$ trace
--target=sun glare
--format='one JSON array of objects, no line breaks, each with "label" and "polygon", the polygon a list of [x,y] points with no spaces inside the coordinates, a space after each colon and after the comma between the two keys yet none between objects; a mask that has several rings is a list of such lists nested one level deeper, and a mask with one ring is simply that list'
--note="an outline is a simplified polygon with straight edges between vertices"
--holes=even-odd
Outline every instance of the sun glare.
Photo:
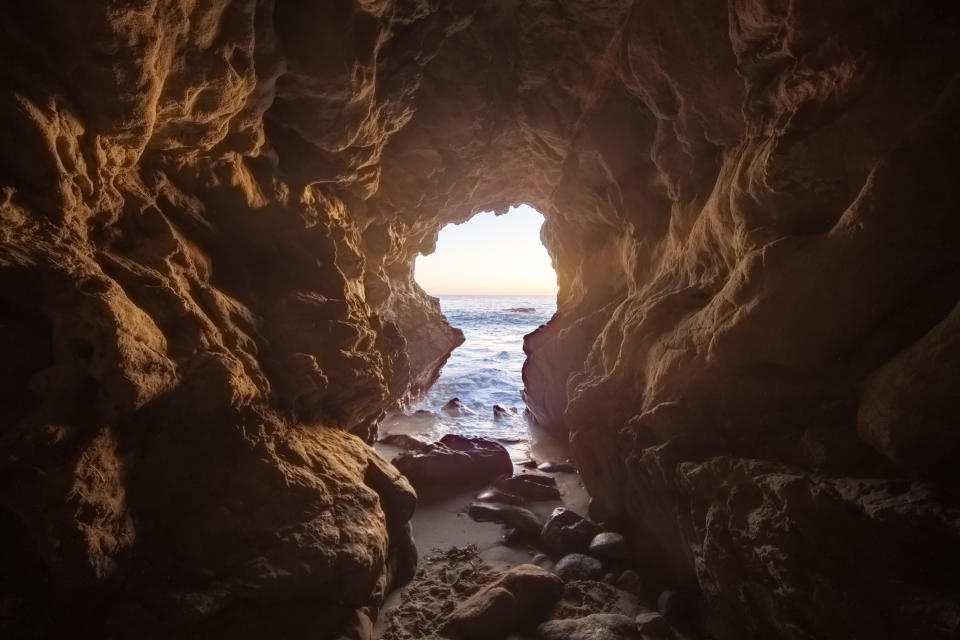
[{"label": "sun glare", "polygon": [[435,253],[428,256],[418,256],[415,269],[415,279],[429,294],[555,294],[557,290],[556,277],[548,254],[538,235],[544,219],[538,211],[526,205],[511,208],[505,215],[496,216],[491,212],[479,213],[463,224],[446,226],[440,231]]}]

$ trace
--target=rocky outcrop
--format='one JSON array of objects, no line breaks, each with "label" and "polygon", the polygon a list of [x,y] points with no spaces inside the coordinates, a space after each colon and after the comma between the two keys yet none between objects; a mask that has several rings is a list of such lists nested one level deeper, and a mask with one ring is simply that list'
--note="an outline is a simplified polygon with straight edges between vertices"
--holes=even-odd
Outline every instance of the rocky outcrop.
[{"label": "rocky outcrop", "polygon": [[956,579],[948,570],[958,563],[956,354],[960,257],[956,191],[949,169],[959,141],[958,10],[949,0],[825,2],[578,0],[567,2],[159,0],[70,3],[41,0],[0,10],[0,346],[0,517],[9,567],[4,606],[20,624],[126,623],[206,636],[248,634],[282,623],[334,638],[350,626],[361,636],[387,585],[408,573],[410,487],[359,440],[373,441],[379,417],[423,391],[461,337],[411,277],[415,255],[433,250],[438,229],[482,210],[529,202],[548,218],[541,233],[559,276],[558,314],[525,340],[527,409],[544,427],[570,431],[575,461],[600,511],[624,523],[657,578],[704,602],[709,632],[717,638],[948,637],[960,624]]}]

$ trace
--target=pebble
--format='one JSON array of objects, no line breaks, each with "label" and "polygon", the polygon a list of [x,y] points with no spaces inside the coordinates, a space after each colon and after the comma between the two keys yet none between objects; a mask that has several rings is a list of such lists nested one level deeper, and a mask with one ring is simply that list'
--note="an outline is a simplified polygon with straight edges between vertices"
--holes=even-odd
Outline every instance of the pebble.
[{"label": "pebble", "polygon": [[639,630],[642,634],[657,637],[664,637],[672,635],[672,628],[663,616],[659,613],[655,611],[643,611],[637,615],[635,621]]},{"label": "pebble", "polygon": [[631,569],[626,569],[618,577],[615,584],[617,588],[632,594],[644,600],[645,594],[645,590],[640,575],[635,571]]}]

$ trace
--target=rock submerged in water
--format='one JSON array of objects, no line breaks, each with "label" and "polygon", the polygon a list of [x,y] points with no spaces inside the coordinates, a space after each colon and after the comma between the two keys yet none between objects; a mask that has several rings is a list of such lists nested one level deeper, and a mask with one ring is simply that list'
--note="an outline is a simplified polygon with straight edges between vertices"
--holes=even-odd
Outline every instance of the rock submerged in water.
[{"label": "rock submerged in water", "polygon": [[532,307],[515,307],[506,309],[507,312],[518,313],[532,313],[536,312],[536,309]]},{"label": "rock submerged in water", "polygon": [[513,466],[508,452],[501,444],[482,438],[447,434],[437,442],[426,445],[417,451],[405,452],[394,458],[392,462],[410,481],[416,488],[444,486],[474,486],[488,482],[495,478],[512,472]]},{"label": "rock submerged in water", "polygon": [[454,397],[441,407],[441,412],[450,417],[458,417],[464,415],[476,415],[475,411],[462,403],[459,398]]},{"label": "rock submerged in water", "polygon": [[643,640],[634,619],[620,614],[596,613],[579,618],[560,620],[551,620],[540,625],[537,630],[540,640]]},{"label": "rock submerged in water", "polygon": [[495,404],[492,409],[493,411],[493,419],[496,421],[502,420],[517,415],[518,411],[516,407],[506,408],[499,404]]}]

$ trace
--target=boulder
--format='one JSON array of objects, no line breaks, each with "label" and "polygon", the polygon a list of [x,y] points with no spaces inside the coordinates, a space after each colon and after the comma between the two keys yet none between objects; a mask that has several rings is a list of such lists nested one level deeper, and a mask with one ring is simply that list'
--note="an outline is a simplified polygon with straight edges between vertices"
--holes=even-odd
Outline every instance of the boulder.
[{"label": "boulder", "polygon": [[451,614],[441,628],[443,633],[452,637],[467,640],[489,640],[503,637],[514,628],[518,611],[517,603],[512,593],[503,587],[491,586],[480,591],[461,603]]},{"label": "boulder", "polygon": [[538,633],[541,640],[641,640],[641,635],[633,618],[619,614],[597,613],[578,618],[562,620],[554,620],[541,624],[538,628]]},{"label": "boulder", "polygon": [[560,493],[556,486],[556,481],[550,477],[533,474],[519,474],[515,476],[501,479],[494,485],[500,489],[518,495],[529,501],[546,500],[560,500]]},{"label": "boulder", "polygon": [[557,563],[554,569],[554,573],[564,581],[585,580],[594,580],[598,579],[602,576],[603,566],[601,562],[595,558],[584,554],[574,553],[563,556]]},{"label": "boulder", "polygon": [[600,531],[599,525],[566,508],[558,507],[553,512],[542,530],[540,535],[542,543],[547,550],[558,555],[587,551],[592,540]]},{"label": "boulder", "polygon": [[482,484],[502,475],[510,473],[513,467],[508,453],[502,445],[484,438],[470,437],[449,434],[442,437],[438,442],[427,445],[419,450],[400,454],[391,461],[410,481],[416,487],[460,485],[465,486]]},{"label": "boulder", "polygon": [[456,607],[441,628],[442,632],[453,637],[468,640],[491,640],[503,637],[512,631],[532,626],[544,618],[563,593],[563,584],[556,576],[534,565],[525,564],[512,568],[495,581],[473,595]]}]

